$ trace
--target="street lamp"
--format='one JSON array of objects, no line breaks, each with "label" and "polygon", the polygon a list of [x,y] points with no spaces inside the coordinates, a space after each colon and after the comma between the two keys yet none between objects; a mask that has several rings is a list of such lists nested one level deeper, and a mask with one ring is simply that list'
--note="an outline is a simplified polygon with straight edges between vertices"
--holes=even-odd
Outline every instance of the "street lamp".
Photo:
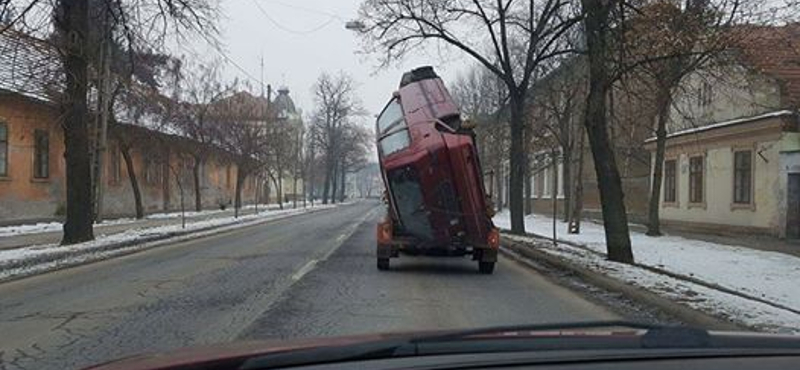
[{"label": "street lamp", "polygon": [[345,23],[345,29],[358,32],[363,32],[366,28],[366,27],[363,22],[357,20],[353,20]]}]

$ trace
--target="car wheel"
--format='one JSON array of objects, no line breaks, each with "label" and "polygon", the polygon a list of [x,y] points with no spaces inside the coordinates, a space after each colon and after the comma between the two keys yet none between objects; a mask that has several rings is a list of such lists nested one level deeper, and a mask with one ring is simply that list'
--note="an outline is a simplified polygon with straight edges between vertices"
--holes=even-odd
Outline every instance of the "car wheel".
[{"label": "car wheel", "polygon": [[377,261],[377,266],[378,270],[384,271],[385,270],[389,270],[390,264],[390,259],[388,258],[378,258]]},{"label": "car wheel", "polygon": [[479,262],[479,269],[480,273],[485,274],[492,274],[494,270],[495,264],[495,262]]}]

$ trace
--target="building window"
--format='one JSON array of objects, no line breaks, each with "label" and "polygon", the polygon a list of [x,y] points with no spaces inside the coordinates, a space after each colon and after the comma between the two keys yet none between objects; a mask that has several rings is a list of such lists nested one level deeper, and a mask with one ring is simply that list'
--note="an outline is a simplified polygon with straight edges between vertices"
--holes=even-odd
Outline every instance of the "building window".
[{"label": "building window", "polygon": [[704,199],[703,183],[704,169],[704,157],[700,156],[696,157],[691,157],[689,165],[689,203],[703,203]]},{"label": "building window", "polygon": [[0,122],[0,176],[8,176],[8,124]]},{"label": "building window", "polygon": [[677,191],[676,187],[677,181],[676,177],[677,173],[677,164],[676,160],[666,160],[664,163],[664,203],[675,203],[677,199]]},{"label": "building window", "polygon": [[743,151],[738,151],[734,152],[734,203],[739,204],[750,204],[752,199],[752,151],[748,150]]},{"label": "building window", "polygon": [[49,137],[47,132],[43,130],[34,130],[34,168],[33,177],[39,179],[45,179],[49,177]]}]

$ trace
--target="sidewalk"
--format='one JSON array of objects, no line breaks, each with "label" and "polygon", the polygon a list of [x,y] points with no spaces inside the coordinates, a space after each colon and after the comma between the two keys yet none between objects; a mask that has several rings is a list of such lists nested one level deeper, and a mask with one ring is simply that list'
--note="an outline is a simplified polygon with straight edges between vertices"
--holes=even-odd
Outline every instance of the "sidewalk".
[{"label": "sidewalk", "polygon": [[765,251],[777,252],[791,255],[796,257],[800,257],[800,240],[786,240],[763,235],[741,235],[737,236],[710,234],[704,234],[680,230],[674,230],[667,228],[662,228],[666,235],[679,236],[689,239],[699,240],[717,244],[721,244],[748,248]]},{"label": "sidewalk", "polygon": [[[62,222],[43,223],[0,227],[0,250],[19,248],[34,245],[59,243],[62,238]],[[181,225],[181,212],[170,212],[168,213],[159,213],[147,215],[144,219],[125,218],[121,219],[107,220],[94,225],[94,232],[96,237],[113,235],[125,232],[163,226]],[[233,209],[222,210],[218,209],[211,209],[198,212],[186,212],[186,224],[215,219],[231,217],[235,214]],[[242,207],[239,213],[241,217],[255,213],[254,205],[248,205]],[[258,206],[259,212],[279,209],[279,204],[262,204]],[[292,209],[292,203],[284,204],[284,209]],[[298,208],[302,208],[302,204],[298,204]]]},{"label": "sidewalk", "polygon": [[[677,236],[650,237],[641,232],[631,231],[631,239],[636,266],[607,261],[603,225],[587,222],[582,223],[582,234],[566,234],[566,224],[559,221],[557,225],[557,237],[561,242],[555,246],[540,239],[552,237],[552,219],[541,215],[532,215],[525,218],[526,231],[540,238],[508,236],[513,239],[527,240],[538,250],[669,298],[696,309],[765,330],[800,332],[800,297],[795,286],[800,279],[800,258],[794,255]],[[503,211],[493,219],[499,228],[510,228],[509,214]]]}]

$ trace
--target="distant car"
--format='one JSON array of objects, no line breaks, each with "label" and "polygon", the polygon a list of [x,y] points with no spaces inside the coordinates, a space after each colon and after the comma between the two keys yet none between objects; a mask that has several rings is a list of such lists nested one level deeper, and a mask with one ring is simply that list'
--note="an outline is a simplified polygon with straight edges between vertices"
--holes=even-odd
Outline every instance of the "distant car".
[{"label": "distant car", "polygon": [[183,350],[167,354],[133,356],[91,368],[97,370],[154,370],[293,369],[337,370],[344,369],[481,369],[660,370],[702,369],[707,370],[770,370],[797,369],[800,362],[800,338],[788,335],[710,332],[691,328],[654,326],[620,322],[583,323],[522,326],[454,331],[378,334],[335,338],[225,344],[209,347]]},{"label": "distant car", "polygon": [[385,197],[388,207],[388,216],[378,226],[377,265],[380,270],[388,270],[390,258],[397,257],[400,253],[445,256],[470,256],[479,263],[479,272],[492,274],[497,259],[499,234],[492,221],[482,177],[483,176],[472,129],[462,120],[459,110],[441,80],[431,67],[421,67],[403,75],[399,88],[377,119],[376,126],[379,161],[382,177],[387,190]]}]

